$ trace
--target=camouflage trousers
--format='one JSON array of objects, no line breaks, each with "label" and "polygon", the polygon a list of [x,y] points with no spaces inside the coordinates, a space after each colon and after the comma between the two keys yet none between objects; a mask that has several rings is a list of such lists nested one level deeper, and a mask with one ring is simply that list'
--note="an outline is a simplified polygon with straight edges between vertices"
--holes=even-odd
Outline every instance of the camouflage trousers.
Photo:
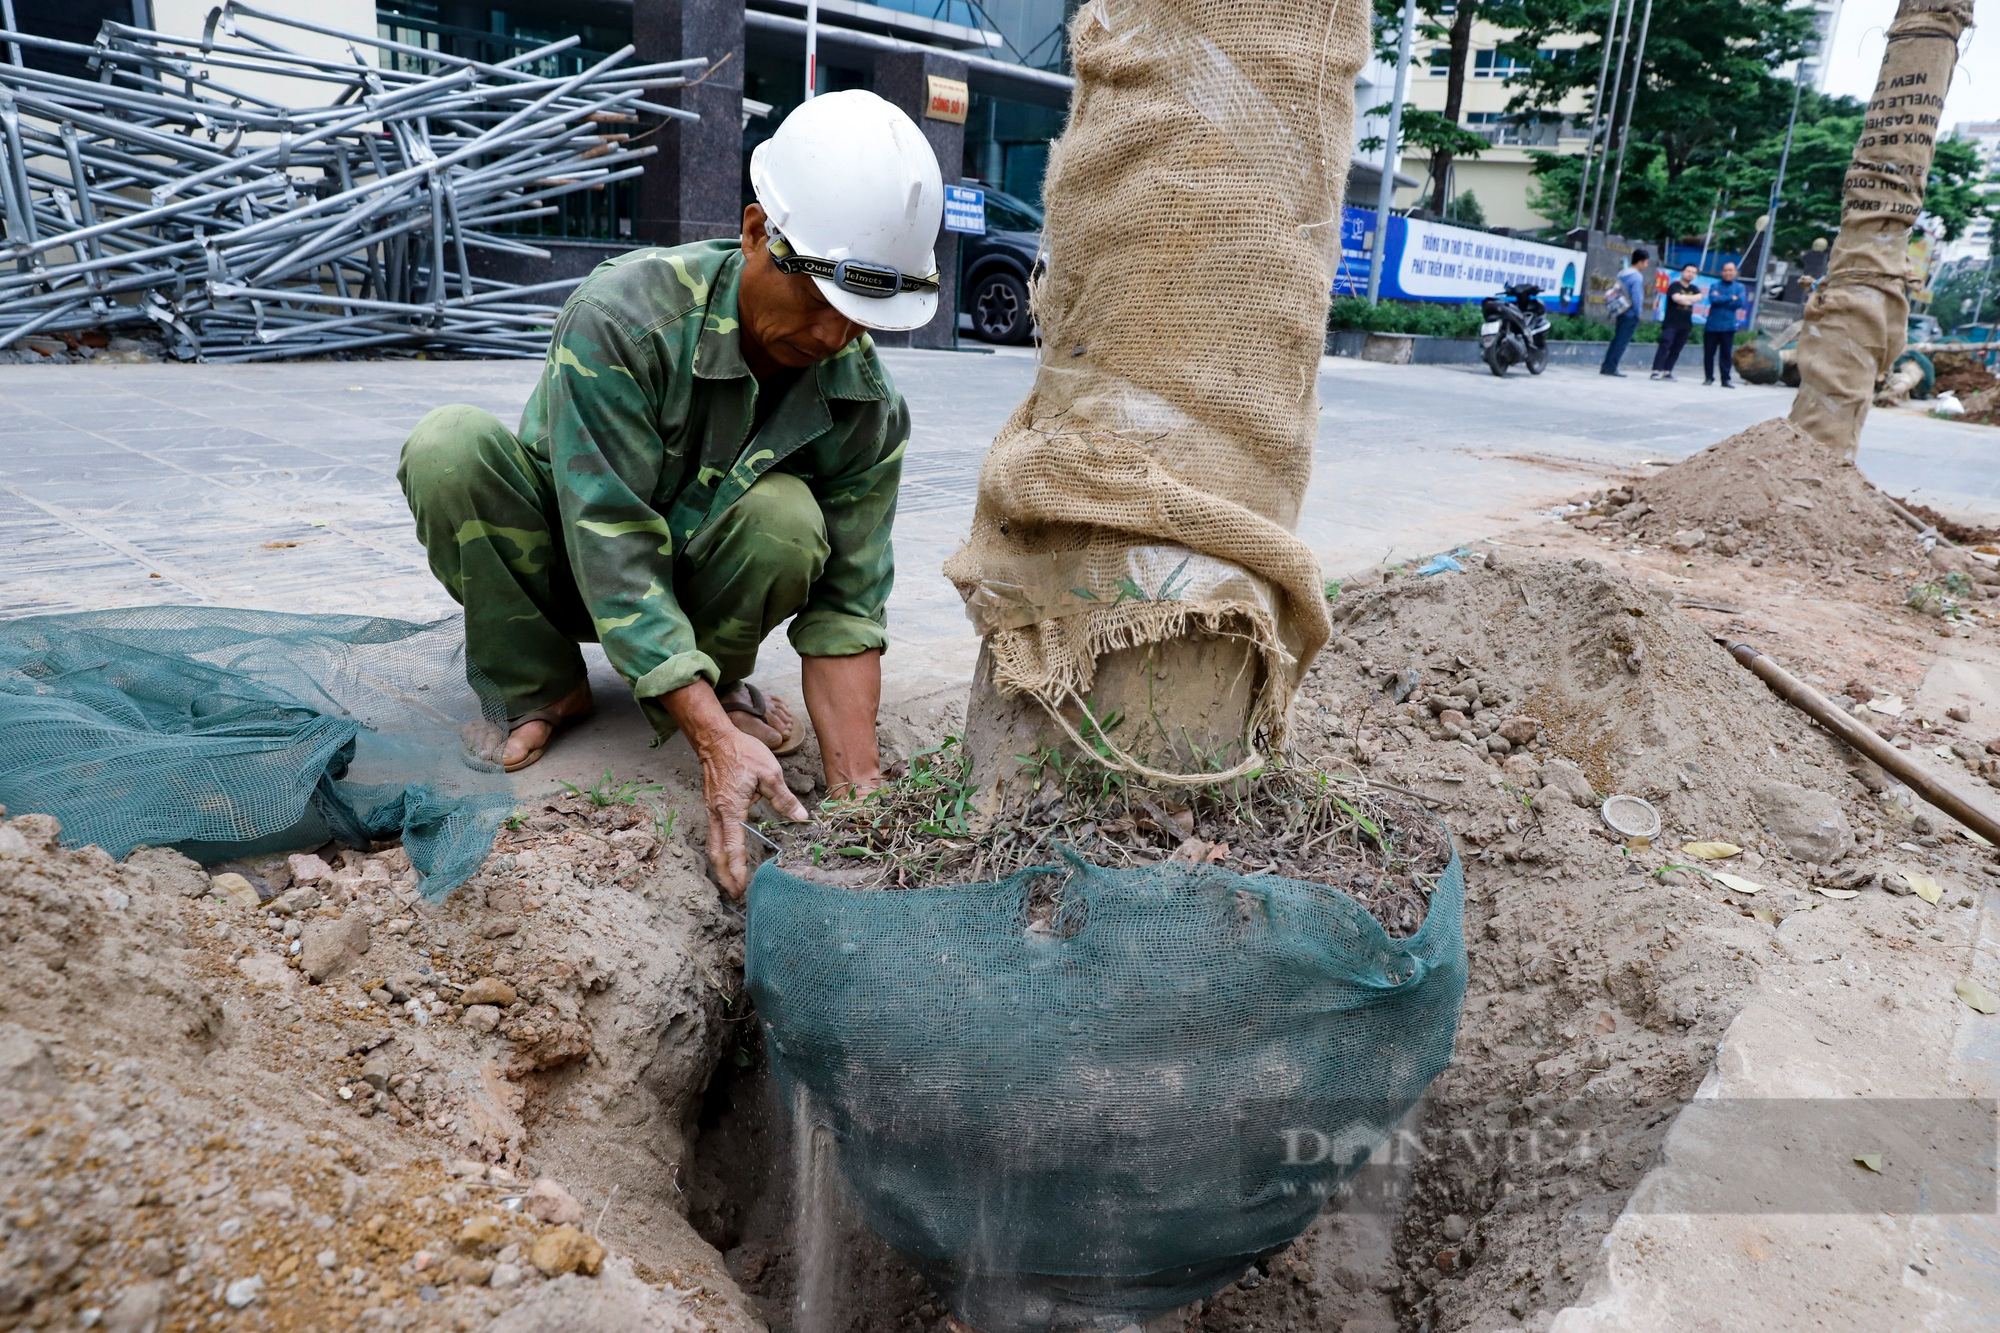
[{"label": "camouflage trousers", "polygon": [[[464,609],[468,658],[495,684],[512,719],[554,703],[586,680],[586,667],[577,644],[597,640],[592,617],[571,575],[552,481],[507,426],[482,409],[454,404],[425,415],[403,447],[398,475],[434,574]],[[769,472],[673,557],[672,590],[701,650],[716,662],[723,691],[752,673],[762,640],[804,606],[829,554],[823,516],[807,484],[796,476]],[[657,699],[639,702],[662,735],[673,725]]]}]

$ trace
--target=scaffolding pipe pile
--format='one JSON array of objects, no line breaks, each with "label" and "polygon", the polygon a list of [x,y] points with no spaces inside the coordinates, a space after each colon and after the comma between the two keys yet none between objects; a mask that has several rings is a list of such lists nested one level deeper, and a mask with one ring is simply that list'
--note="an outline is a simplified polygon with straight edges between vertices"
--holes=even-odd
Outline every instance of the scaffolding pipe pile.
[{"label": "scaffolding pipe pile", "polygon": [[571,74],[556,73],[574,36],[492,63],[280,16],[232,2],[212,11],[199,40],[107,21],[91,46],[0,30],[0,42],[83,61],[95,78],[74,77],[0,59],[0,349],[29,334],[157,325],[181,358],[244,362],[397,345],[497,356],[542,357],[556,310],[545,298],[574,280],[523,286],[476,274],[470,256],[476,250],[547,259],[549,253],[498,228],[558,213],[554,199],[636,177],[650,154],[641,120],[698,119],[692,112],[643,100],[649,92],[683,86],[705,59],[630,65],[631,45]]}]

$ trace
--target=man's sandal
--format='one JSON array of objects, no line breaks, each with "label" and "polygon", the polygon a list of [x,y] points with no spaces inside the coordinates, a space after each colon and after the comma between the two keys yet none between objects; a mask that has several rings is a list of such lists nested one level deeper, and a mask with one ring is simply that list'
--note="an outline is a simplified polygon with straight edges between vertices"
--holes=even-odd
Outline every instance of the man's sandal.
[{"label": "man's sandal", "polygon": [[548,747],[565,726],[589,717],[594,711],[594,705],[588,703],[580,710],[566,710],[560,707],[559,702],[509,720],[508,734],[531,722],[542,722],[548,725],[550,731],[541,744],[514,762],[504,764],[504,771],[512,773],[533,765],[543,757]]},{"label": "man's sandal", "polygon": [[[745,714],[776,731],[768,716],[770,700],[759,687],[745,680],[720,701],[726,712]],[[807,737],[806,725],[803,718],[794,713],[790,730],[782,735],[778,744],[772,747],[773,754],[781,758],[796,753],[803,747]]]}]

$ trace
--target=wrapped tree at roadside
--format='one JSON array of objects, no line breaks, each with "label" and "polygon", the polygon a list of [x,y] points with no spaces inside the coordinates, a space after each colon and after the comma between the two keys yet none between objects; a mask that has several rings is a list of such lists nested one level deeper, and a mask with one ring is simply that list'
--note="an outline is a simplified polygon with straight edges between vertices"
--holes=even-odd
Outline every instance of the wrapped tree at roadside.
[{"label": "wrapped tree at roadside", "polygon": [[1296,681],[1330,634],[1319,566],[1295,533],[1319,423],[1316,387],[1352,131],[1354,77],[1368,50],[1367,7],[1317,0],[1277,7],[1240,0],[1098,0],[1079,11],[1071,33],[1078,88],[1045,185],[1047,269],[1034,294],[1044,344],[1033,389],[996,438],[984,464],[972,536],[946,567],[985,641],[967,733],[982,786],[1007,780],[1016,756],[1067,733],[1135,771],[1252,770],[1260,746],[1280,740]]},{"label": "wrapped tree at roadside", "polygon": [[1923,210],[1940,117],[1956,63],[1958,39],[1972,20],[1972,0],[1902,0],[1889,31],[1882,68],[1844,183],[1841,226],[1829,257],[1827,272],[1808,303],[1798,346],[1799,389],[1790,420],[1846,460],[1852,460],[1879,375],[1887,372],[1904,349],[1909,305],[1906,254],[1909,231]]}]

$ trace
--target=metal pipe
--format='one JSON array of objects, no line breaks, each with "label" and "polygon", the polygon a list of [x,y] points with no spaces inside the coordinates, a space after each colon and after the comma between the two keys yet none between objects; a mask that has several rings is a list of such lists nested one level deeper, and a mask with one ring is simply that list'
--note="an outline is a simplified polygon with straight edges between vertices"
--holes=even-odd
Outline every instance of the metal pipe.
[{"label": "metal pipe", "polygon": [[1584,202],[1589,190],[1593,157],[1604,120],[1602,113],[1605,85],[1609,72],[1612,37],[1623,0],[1611,0],[1604,36],[1601,43],[1600,71],[1591,103],[1591,131],[1582,158],[1582,171],[1578,186],[1573,229],[1582,227]]},{"label": "metal pipe", "polygon": [[1619,147],[1606,214],[1605,231],[1609,233],[1615,230],[1615,222],[1617,199],[1630,138],[1630,129],[1641,79],[1649,32],[1653,0],[1646,0],[1638,44],[1634,58],[1624,117],[1624,125],[1619,136]]},{"label": "metal pipe", "polygon": [[1375,239],[1371,247],[1367,299],[1371,306],[1378,303],[1384,251],[1387,243],[1388,221],[1393,198],[1395,171],[1399,157],[1402,110],[1408,76],[1415,23],[1415,0],[1405,0],[1398,44],[1398,54],[1392,99],[1385,136],[1375,218]]},{"label": "metal pipe", "polygon": [[1990,842],[2000,845],[2000,821],[1914,764],[1906,756],[1753,646],[1719,637],[1715,640],[1736,660],[1763,680],[1779,697],[1804,711],[1816,722],[1907,785],[1920,797]]},{"label": "metal pipe", "polygon": [[1631,22],[1636,0],[1628,0],[1624,16],[1624,23],[1619,42],[1619,50],[1614,69],[1609,115],[1606,122],[1606,135],[1601,150],[1595,190],[1589,215],[1591,229],[1596,231],[1605,183],[1604,158],[1609,155],[1611,131],[1615,126],[1617,104],[1621,93],[1626,54],[1629,50]]}]

